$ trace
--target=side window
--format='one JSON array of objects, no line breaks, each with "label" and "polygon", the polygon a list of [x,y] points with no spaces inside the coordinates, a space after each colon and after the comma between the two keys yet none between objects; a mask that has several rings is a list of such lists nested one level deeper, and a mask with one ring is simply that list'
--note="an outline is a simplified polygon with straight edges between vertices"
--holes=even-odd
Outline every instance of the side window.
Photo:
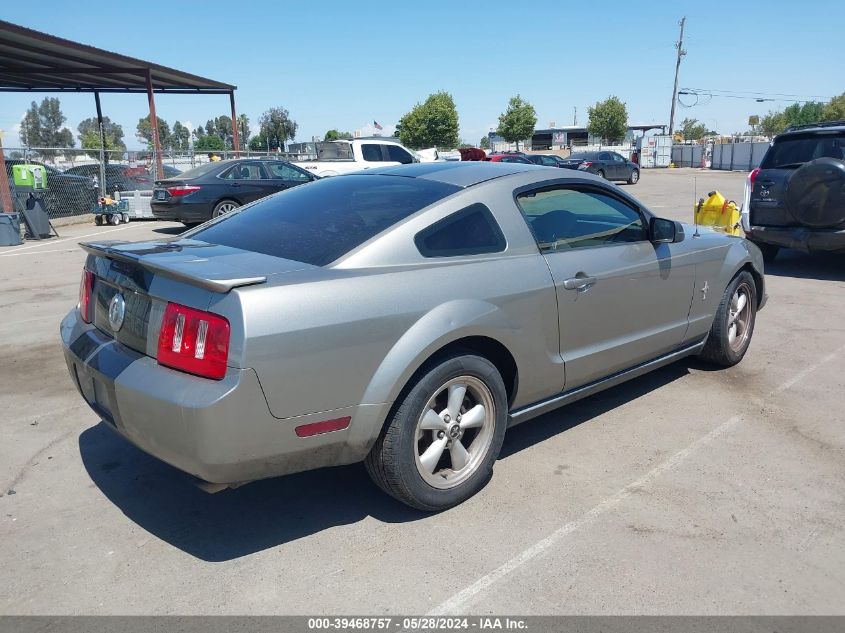
[{"label": "side window", "polygon": [[523,193],[517,196],[517,202],[542,251],[551,251],[592,247],[647,240],[647,232],[643,218],[637,209],[604,191],[591,188],[555,188]]},{"label": "side window", "polygon": [[292,181],[306,182],[311,180],[308,174],[301,171],[286,163],[280,162],[270,162],[265,164],[270,174],[271,178]]},{"label": "side window", "polygon": [[362,157],[365,162],[381,162],[385,160],[382,156],[381,144],[361,144]]},{"label": "side window", "polygon": [[601,161],[607,161],[611,160],[611,156],[609,153],[605,152],[601,152],[597,158]]},{"label": "side window", "polygon": [[492,214],[484,204],[475,203],[437,222],[415,236],[415,244],[423,257],[445,257],[502,252],[506,246],[506,241]]},{"label": "side window", "polygon": [[625,161],[624,157],[616,153],[611,153],[611,156],[614,161],[618,163],[624,163]]},{"label": "side window", "polygon": [[251,163],[243,163],[236,165],[231,168],[221,176],[223,179],[230,180],[257,180],[265,178],[263,171],[259,163],[249,162]]},{"label": "side window", "polygon": [[556,166],[556,162],[552,158],[545,156],[543,157],[542,158],[542,164],[545,166]]},{"label": "side window", "polygon": [[388,145],[384,146],[387,150],[388,160],[398,162],[402,164],[409,164],[413,163],[413,157],[401,147],[394,145]]}]

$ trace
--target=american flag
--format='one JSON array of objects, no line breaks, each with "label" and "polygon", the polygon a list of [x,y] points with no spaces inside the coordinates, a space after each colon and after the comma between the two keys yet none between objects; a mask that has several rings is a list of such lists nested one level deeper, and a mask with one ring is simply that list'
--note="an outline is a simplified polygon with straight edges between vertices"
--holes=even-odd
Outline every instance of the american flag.
[{"label": "american flag", "polygon": [[374,120],[373,123],[374,128],[378,130],[383,130],[383,126],[378,123],[378,122]]}]

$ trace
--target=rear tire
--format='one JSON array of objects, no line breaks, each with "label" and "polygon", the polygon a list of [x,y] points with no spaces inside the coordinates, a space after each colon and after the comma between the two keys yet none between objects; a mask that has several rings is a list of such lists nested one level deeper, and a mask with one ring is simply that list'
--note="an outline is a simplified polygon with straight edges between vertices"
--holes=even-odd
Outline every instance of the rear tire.
[{"label": "rear tire", "polygon": [[102,215],[96,215],[94,219],[95,223],[95,225],[100,226],[104,225],[104,219]]},{"label": "rear tire", "polygon": [[493,364],[484,357],[468,354],[446,358],[430,368],[411,388],[392,412],[383,431],[364,462],[371,478],[382,490],[411,507],[426,511],[440,511],[461,503],[478,492],[490,478],[493,466],[501,448],[507,424],[507,395],[501,376]]},{"label": "rear tire", "polygon": [[121,221],[121,215],[117,213],[110,215],[108,219],[109,223],[115,226],[119,225]]},{"label": "rear tire", "polygon": [[749,272],[743,271],[734,277],[727,287],[720,302],[706,343],[699,355],[702,359],[721,367],[730,367],[740,363],[750,344],[756,319],[757,302],[756,286],[753,278]]},{"label": "rear tire", "polygon": [[217,203],[214,208],[212,214],[212,218],[218,217],[236,209],[241,205],[233,200],[228,199],[224,199]]},{"label": "rear tire", "polygon": [[766,243],[756,242],[751,242],[756,245],[762,253],[763,259],[765,264],[771,264],[775,259],[780,249],[779,246]]},{"label": "rear tire", "polygon": [[606,178],[605,173],[603,170],[598,170],[596,173],[597,176],[604,179]]}]

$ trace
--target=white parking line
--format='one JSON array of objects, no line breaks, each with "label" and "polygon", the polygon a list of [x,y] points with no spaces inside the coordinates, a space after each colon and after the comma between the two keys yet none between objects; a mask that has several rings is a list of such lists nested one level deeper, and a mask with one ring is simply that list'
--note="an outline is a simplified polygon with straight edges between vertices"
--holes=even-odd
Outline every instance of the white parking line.
[{"label": "white parking line", "polygon": [[[548,536],[532,545],[497,568],[479,579],[430,611],[427,615],[458,615],[472,599],[520,567],[538,556],[555,545],[568,535],[583,527],[613,508],[638,490],[664,473],[676,467],[694,452],[726,433],[740,421],[741,416],[735,415],[667,460],[574,520],[562,526]],[[804,378],[840,355],[845,349],[844,345],[817,362],[807,367],[771,391],[768,396],[775,395],[787,390]]]},{"label": "white parking line", "polygon": [[0,254],[0,257],[4,257],[17,254],[23,251],[25,251],[43,246],[50,246],[71,240],[77,240],[79,239],[132,228],[138,228],[138,225],[132,226],[131,224],[126,226],[107,229],[93,233],[86,234],[54,240],[46,241],[42,243],[25,246]]},{"label": "white parking line", "polygon": [[5,253],[0,256],[15,256],[38,255],[43,253],[66,252],[72,252],[78,250],[78,247],[71,247],[73,248],[57,249],[41,250],[28,252],[18,253]]}]

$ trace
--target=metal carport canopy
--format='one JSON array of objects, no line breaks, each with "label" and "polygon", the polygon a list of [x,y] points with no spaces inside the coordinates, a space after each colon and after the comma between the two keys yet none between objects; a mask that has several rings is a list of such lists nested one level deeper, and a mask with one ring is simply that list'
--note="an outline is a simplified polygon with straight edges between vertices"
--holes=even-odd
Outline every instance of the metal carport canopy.
[{"label": "metal carport canopy", "polygon": [[[158,173],[161,174],[161,151],[153,93],[194,94],[229,94],[233,123],[236,119],[234,92],[237,86],[201,77],[185,72],[40,32],[0,20],[0,92],[93,92],[97,103],[98,119],[102,120],[99,102],[99,93],[147,93],[150,109],[151,129],[156,152]],[[5,179],[5,169],[0,162],[0,194],[9,189]],[[239,151],[237,125],[233,124],[233,143],[235,151]]]}]

